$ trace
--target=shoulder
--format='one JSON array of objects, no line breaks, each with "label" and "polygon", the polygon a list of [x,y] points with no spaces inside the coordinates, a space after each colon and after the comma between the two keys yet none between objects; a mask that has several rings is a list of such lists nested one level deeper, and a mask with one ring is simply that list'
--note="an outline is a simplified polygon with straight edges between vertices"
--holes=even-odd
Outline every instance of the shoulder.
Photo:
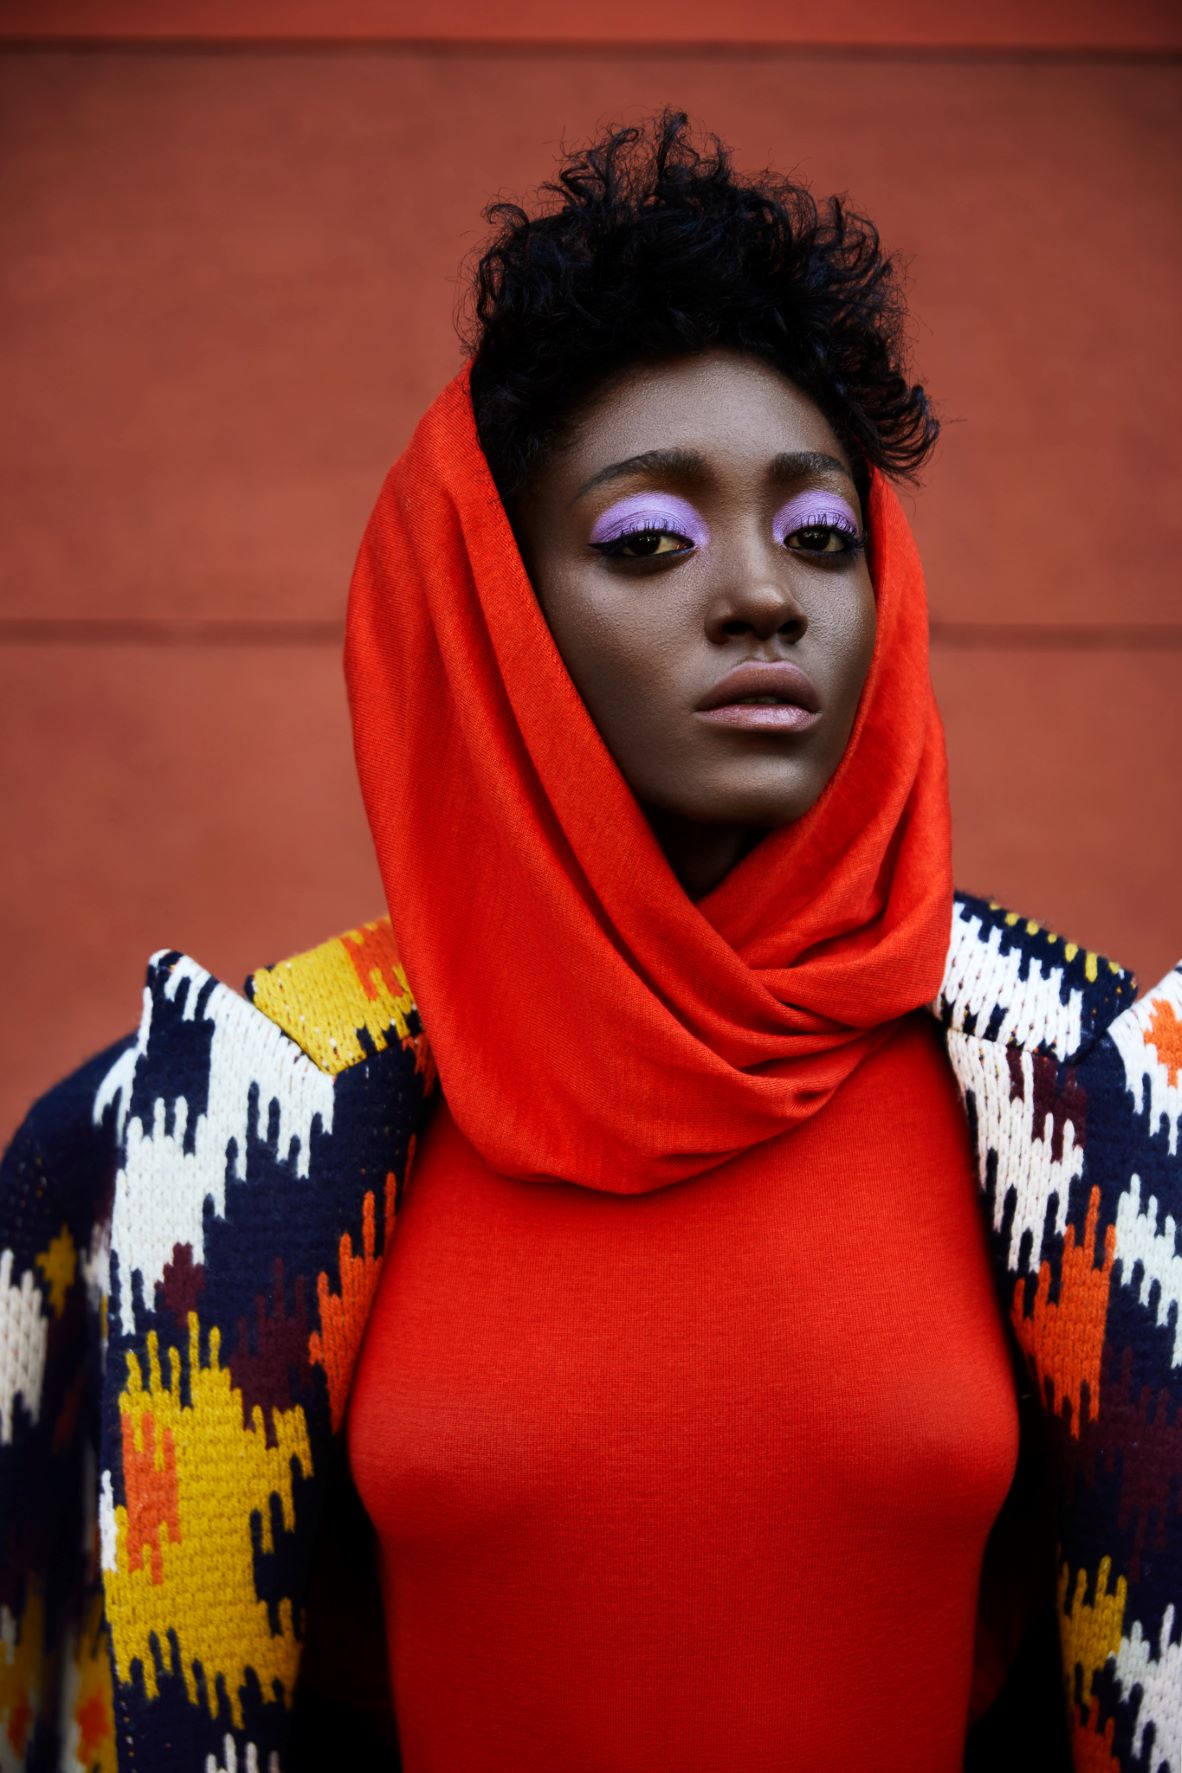
[{"label": "shoulder", "polygon": [[410,1054],[429,1086],[432,1068],[416,1004],[400,960],[388,917],[382,917],[335,935],[280,962],[257,968],[245,981],[246,999],[289,1037],[322,1070],[335,1075],[392,1046]]},{"label": "shoulder", "polygon": [[[257,967],[246,977],[242,993],[233,990],[184,952],[162,949],[149,958],[144,993],[144,1010],[137,1041],[137,1083],[146,1065],[149,1095],[152,1073],[159,1066],[173,1089],[214,1066],[223,1073],[247,1061],[277,1082],[302,1074],[334,1081],[382,1056],[401,1059],[421,1075],[425,1088],[431,1081],[429,1058],[416,1005],[398,957],[388,917],[348,928],[286,958]],[[326,1084],[312,1085],[321,1094]]]},{"label": "shoulder", "polygon": [[949,1032],[1068,1060],[1082,1055],[1131,1007],[1138,993],[1135,975],[1107,957],[1086,949],[1035,920],[991,901],[958,892],[955,896],[943,982],[931,1009]]},{"label": "shoulder", "polygon": [[207,1112],[211,1088],[223,1088],[235,1078],[258,1091],[290,1099],[293,1091],[323,1103],[336,1080],[381,1056],[414,1076],[426,1096],[433,1086],[434,1072],[416,1005],[398,957],[388,917],[351,927],[285,959],[255,968],[240,994],[179,949],[160,949],[147,959],[140,1025],[72,1070],[34,1101],[7,1146],[3,1159],[6,1182],[47,1193],[45,1178],[52,1175],[56,1191],[109,1166],[109,1156],[134,1118],[150,1130],[159,1120],[175,1133],[177,1104],[184,1100],[186,1120]]}]

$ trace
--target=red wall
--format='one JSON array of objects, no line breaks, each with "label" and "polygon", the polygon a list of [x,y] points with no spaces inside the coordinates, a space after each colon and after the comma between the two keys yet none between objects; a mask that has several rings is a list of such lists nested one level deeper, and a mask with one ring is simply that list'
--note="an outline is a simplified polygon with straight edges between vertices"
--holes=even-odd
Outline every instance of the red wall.
[{"label": "red wall", "polygon": [[988,5],[949,4],[949,0],[828,0],[808,6],[785,4],[785,0],[731,0],[723,12],[715,0],[680,0],[679,4],[610,0],[579,6],[548,0],[512,0],[494,7],[485,0],[437,0],[428,8],[404,0],[168,0],[52,0],[7,0],[0,37],[159,41],[308,39],[522,43],[729,42],[871,44],[920,49],[939,46],[1157,51],[1182,48],[1182,18],[1173,0],[1071,0],[990,0]]},{"label": "red wall", "polygon": [[[460,356],[451,327],[461,261],[483,238],[482,204],[550,176],[559,147],[672,102],[731,143],[741,168],[771,164],[852,196],[909,262],[916,363],[948,422],[923,492],[908,499],[930,579],[936,677],[949,735],[960,884],[992,893],[1137,967],[1151,984],[1182,950],[1178,561],[1182,546],[1176,406],[1180,61],[1141,48],[1168,40],[1174,8],[1121,8],[1128,39],[1113,46],[1112,7],[978,9],[981,31],[1009,20],[1010,42],[980,56],[939,45],[962,10],[916,3],[888,14],[896,47],[885,53],[858,43],[885,15],[852,5],[824,13],[836,47],[467,44],[21,45],[0,50],[6,298],[0,357],[8,413],[0,487],[0,720],[10,848],[1,878],[7,1043],[0,1083],[0,1134],[63,1069],[134,1025],[148,952],[181,946],[227,981],[384,908],[353,775],[338,649],[345,593],[360,533],[386,468]],[[140,8],[56,6],[62,29],[124,28]],[[786,15],[753,3],[727,10],[740,35]],[[483,17],[459,5],[430,16],[440,39]],[[331,14],[339,34],[372,16],[359,4]],[[554,7],[499,15],[538,31]],[[307,16],[287,7],[288,29],[308,33]],[[651,40],[668,21],[641,12]]]}]

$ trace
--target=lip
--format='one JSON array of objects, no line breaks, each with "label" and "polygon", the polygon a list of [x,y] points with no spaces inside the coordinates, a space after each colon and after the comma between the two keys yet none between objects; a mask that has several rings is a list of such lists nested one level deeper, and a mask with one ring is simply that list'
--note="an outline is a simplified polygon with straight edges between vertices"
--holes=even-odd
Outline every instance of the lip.
[{"label": "lip", "polygon": [[[782,731],[800,732],[814,725],[821,713],[820,699],[812,681],[800,667],[791,661],[746,660],[727,672],[699,702],[696,711],[708,723],[746,730],[777,732]],[[742,698],[771,695],[779,699],[776,704],[743,702]]]},{"label": "lip", "polygon": [[744,730],[768,732],[801,732],[813,726],[820,717],[819,712],[807,710],[792,704],[731,704],[715,709],[697,711],[698,717],[709,724]]}]

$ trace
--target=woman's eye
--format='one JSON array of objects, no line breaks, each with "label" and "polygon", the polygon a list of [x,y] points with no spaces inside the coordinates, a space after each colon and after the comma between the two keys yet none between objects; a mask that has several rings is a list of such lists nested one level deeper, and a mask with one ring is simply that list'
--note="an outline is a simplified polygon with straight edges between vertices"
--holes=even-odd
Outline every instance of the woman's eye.
[{"label": "woman's eye", "polygon": [[[611,558],[632,559],[651,559],[674,553],[684,552],[686,548],[680,548],[672,545],[681,542],[687,547],[692,546],[688,539],[672,531],[650,528],[644,528],[629,532],[606,543],[592,544],[597,550]],[[662,543],[670,543],[670,547],[661,547]]]},{"label": "woman's eye", "polygon": [[843,526],[825,523],[816,523],[800,527],[790,533],[785,539],[786,546],[792,547],[794,542],[801,544],[793,550],[815,554],[826,553],[843,553],[857,550],[861,544],[859,538]]}]

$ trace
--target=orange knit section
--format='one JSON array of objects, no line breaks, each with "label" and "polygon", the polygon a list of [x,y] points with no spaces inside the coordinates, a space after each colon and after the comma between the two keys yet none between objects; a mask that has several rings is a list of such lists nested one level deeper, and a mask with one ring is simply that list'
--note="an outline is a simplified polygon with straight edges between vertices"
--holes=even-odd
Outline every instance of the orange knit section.
[{"label": "orange knit section", "polygon": [[1115,1255],[1116,1233],[1113,1224],[1105,1231],[1103,1267],[1095,1267],[1096,1232],[1100,1201],[1099,1186],[1091,1190],[1082,1247],[1077,1246],[1074,1226],[1067,1226],[1062,1257],[1059,1301],[1050,1301],[1051,1265],[1041,1263],[1032,1316],[1028,1319],[1021,1308],[1025,1282],[1016,1282],[1012,1302],[1012,1316],[1018,1339],[1041,1383],[1050,1378],[1058,1404],[1067,1399],[1071,1406],[1071,1433],[1078,1439],[1081,1418],[1083,1382],[1088,1382],[1088,1418],[1096,1420],[1099,1409],[1100,1362],[1104,1339],[1111,1272]]},{"label": "orange knit section", "polygon": [[1152,1004],[1152,1015],[1149,1029],[1143,1034],[1144,1044],[1155,1049],[1159,1062],[1166,1068],[1169,1085],[1174,1088],[1178,1082],[1179,1070],[1182,1065],[1182,1022],[1178,1018],[1171,1004],[1165,1000],[1154,1000]]},{"label": "orange knit section", "polygon": [[397,974],[398,956],[389,919],[379,919],[341,937],[346,952],[367,997],[372,1001],[379,996],[379,981],[393,997],[398,997],[404,988]]},{"label": "orange knit section", "polygon": [[354,1255],[351,1235],[345,1231],[339,1242],[340,1292],[333,1292],[328,1275],[322,1270],[316,1279],[320,1327],[309,1336],[309,1359],[324,1368],[328,1383],[332,1429],[335,1434],[343,1419],[354,1365],[385,1251],[389,1246],[394,1224],[395,1175],[388,1171],[385,1183],[383,1253],[375,1251],[375,1195],[367,1189],[363,1202],[362,1254]]},{"label": "orange knit section", "polygon": [[[394,1025],[405,1027],[406,1008],[414,1006],[406,975],[400,961],[389,917],[384,917],[363,925],[357,930],[343,934],[340,940],[368,1000],[394,1006]],[[405,1033],[402,1038],[402,1047],[414,1051],[416,1071],[422,1075],[425,1091],[432,1089],[435,1078],[434,1064],[428,1043],[421,1031],[417,1035]]]},{"label": "orange knit section", "polygon": [[102,1694],[93,1693],[75,1709],[74,1715],[79,1729],[78,1753],[84,1765],[89,1766],[102,1754],[104,1747],[112,1738],[113,1727],[109,1703]]},{"label": "orange knit section", "polygon": [[91,1773],[117,1773],[109,1634],[104,1618],[102,1595],[95,1593],[89,1602],[79,1641],[76,1662],[77,1687],[73,1715],[77,1728],[77,1759]]},{"label": "orange knit section", "polygon": [[171,1432],[165,1427],[161,1443],[162,1469],[156,1469],[156,1423],[150,1411],[145,1411],[139,1419],[142,1451],[136,1447],[136,1427],[133,1412],[122,1413],[123,1470],[127,1495],[129,1568],[132,1572],[142,1568],[145,1552],[150,1562],[152,1582],[157,1585],[164,1581],[159,1531],[162,1524],[167,1525],[170,1537],[176,1544],[181,1541],[175,1450]]},{"label": "orange knit section", "polygon": [[[46,1612],[43,1585],[37,1574],[29,1571],[24,1609],[16,1615],[18,1636],[7,1638],[4,1651],[0,1656],[0,1766],[22,1765],[35,1715],[32,1696],[40,1698],[43,1668],[49,1647],[46,1640]],[[6,1753],[8,1745],[20,1759],[16,1761]]]},{"label": "orange knit section", "polygon": [[1101,1732],[1098,1720],[1098,1701],[1094,1697],[1090,1703],[1088,1717],[1082,1722],[1074,1714],[1072,1730],[1072,1760],[1075,1773],[1120,1773],[1120,1764],[1115,1757],[1113,1750],[1115,1719],[1110,1717]]},{"label": "orange knit section", "polygon": [[8,1739],[18,1754],[23,1754],[33,1717],[32,1709],[27,1692],[22,1691],[18,1694],[5,1726]]}]

